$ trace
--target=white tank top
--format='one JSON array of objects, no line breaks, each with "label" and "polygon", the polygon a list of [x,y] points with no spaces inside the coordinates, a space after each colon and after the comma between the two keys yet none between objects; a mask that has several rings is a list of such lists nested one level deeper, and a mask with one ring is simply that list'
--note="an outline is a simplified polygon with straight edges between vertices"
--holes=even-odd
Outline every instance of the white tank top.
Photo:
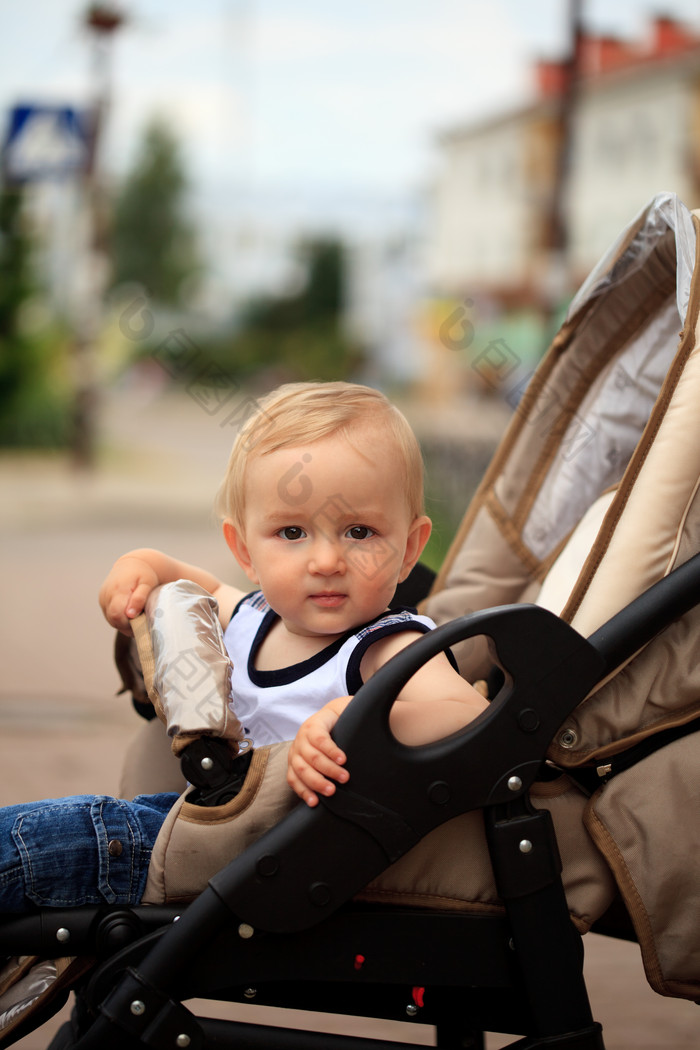
[{"label": "white tank top", "polygon": [[255,662],[260,646],[278,617],[270,608],[261,592],[255,592],[239,602],[224,633],[225,645],[233,663],[231,708],[243,726],[246,737],[255,746],[293,739],[301,723],[330,700],[355,693],[361,685],[360,664],[367,649],[382,637],[406,630],[426,632],[436,626],[430,618],[405,610],[385,613],[368,624],[355,628],[310,658],[289,667],[264,671],[256,669]]}]

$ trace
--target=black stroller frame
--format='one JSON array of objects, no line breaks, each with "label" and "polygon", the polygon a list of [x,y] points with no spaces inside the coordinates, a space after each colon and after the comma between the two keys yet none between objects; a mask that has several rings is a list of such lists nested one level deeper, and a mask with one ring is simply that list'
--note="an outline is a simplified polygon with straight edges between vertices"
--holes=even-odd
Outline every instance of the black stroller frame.
[{"label": "black stroller frame", "polygon": [[[523,1035],[511,1047],[604,1050],[601,1026],[593,1020],[582,970],[582,940],[570,918],[560,877],[561,867],[550,813],[532,807],[527,792],[542,771],[549,742],[569,714],[599,682],[699,601],[700,555],[695,556],[650,588],[587,639],[550,612],[533,605],[510,605],[462,617],[434,630],[403,650],[358,691],[333,732],[347,756],[353,779],[315,810],[301,805],[211,880],[207,889],[189,906],[51,909],[0,920],[0,949],[9,954],[94,956],[98,962],[81,987],[71,1033],[61,1030],[52,1045],[57,1050],[208,1048],[303,1050],[386,1050],[419,1044],[196,1017],[182,1003],[196,997],[407,1021],[435,1026],[440,1050],[483,1047],[484,1031]],[[359,903],[351,898],[434,827],[471,809],[483,809],[490,856],[505,915],[484,915]],[[389,731],[388,712],[400,688],[425,661],[458,641],[479,635],[488,637],[506,682],[488,709],[464,730],[434,744],[411,749],[398,743]],[[662,732],[647,746],[662,747],[670,738]],[[693,721],[670,735],[695,731]]]}]

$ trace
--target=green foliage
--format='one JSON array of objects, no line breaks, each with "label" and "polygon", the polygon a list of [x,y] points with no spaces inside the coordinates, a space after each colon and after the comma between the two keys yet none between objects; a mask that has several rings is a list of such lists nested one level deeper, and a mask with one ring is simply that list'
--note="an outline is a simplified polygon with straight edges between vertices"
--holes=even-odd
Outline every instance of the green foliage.
[{"label": "green foliage", "polygon": [[361,348],[350,340],[343,329],[341,315],[344,291],[344,251],[339,241],[321,240],[307,243],[303,249],[307,270],[306,280],[302,289],[294,295],[279,297],[262,297],[250,303],[244,314],[239,331],[216,349],[216,357],[219,364],[236,377],[247,377],[261,371],[275,373],[280,380],[325,380],[349,378],[358,370],[363,357]]},{"label": "green foliage", "polygon": [[28,309],[36,292],[32,271],[32,244],[24,229],[21,189],[6,187],[0,193],[0,447],[53,447],[66,445],[69,433],[69,402],[64,373],[65,361],[65,343],[54,333],[28,334],[26,321]]},{"label": "green foliage", "polygon": [[433,499],[426,495],[426,512],[431,519],[433,527],[429,540],[421,556],[421,562],[437,573],[444,563],[445,559],[458,528],[464,508],[460,508],[460,513],[456,513],[456,508],[445,506],[444,501]]},{"label": "green foliage", "polygon": [[154,119],[147,127],[134,167],[127,177],[116,202],[111,239],[114,287],[126,282],[135,282],[143,285],[156,302],[173,305],[180,302],[184,281],[195,276],[199,266],[193,229],[185,216],[187,181],[179,153],[177,140],[165,124]]},{"label": "green foliage", "polygon": [[30,262],[31,248],[29,239],[24,229],[22,213],[23,195],[20,188],[3,188],[0,198],[0,339],[17,338],[17,324],[19,307],[34,291]]},{"label": "green foliage", "polygon": [[349,342],[334,323],[288,330],[276,335],[269,331],[249,330],[221,343],[213,349],[213,357],[222,368],[239,382],[262,372],[273,374],[276,381],[319,381],[351,378],[362,362],[362,352]]},{"label": "green foliage", "polygon": [[0,448],[64,448],[69,445],[72,433],[71,412],[71,401],[63,370],[64,347],[53,340],[37,341],[30,345],[31,353],[29,357],[26,381],[15,389],[11,397],[0,396]]}]

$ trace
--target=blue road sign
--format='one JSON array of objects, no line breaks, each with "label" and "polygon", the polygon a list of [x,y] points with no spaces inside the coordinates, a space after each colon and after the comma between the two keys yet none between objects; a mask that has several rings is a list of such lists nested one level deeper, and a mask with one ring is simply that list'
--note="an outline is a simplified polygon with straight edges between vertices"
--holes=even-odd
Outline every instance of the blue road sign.
[{"label": "blue road sign", "polygon": [[3,170],[6,178],[13,182],[59,179],[86,170],[89,162],[90,152],[90,139],[88,113],[65,106],[30,105],[18,105],[11,110],[9,126],[3,147]]}]

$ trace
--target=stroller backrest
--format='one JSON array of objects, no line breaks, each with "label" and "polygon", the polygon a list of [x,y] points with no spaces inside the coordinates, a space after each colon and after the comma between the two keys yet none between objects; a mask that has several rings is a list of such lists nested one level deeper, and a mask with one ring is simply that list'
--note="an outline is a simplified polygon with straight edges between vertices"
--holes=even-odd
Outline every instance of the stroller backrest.
[{"label": "stroller backrest", "polygon": [[[474,609],[522,601],[543,601],[586,636],[700,547],[700,414],[697,410],[700,370],[697,325],[700,296],[700,270],[696,261],[698,221],[673,194],[660,194],[641,212],[589,277],[573,301],[565,321],[515,409],[512,422],[467,513],[426,608],[439,623]],[[658,648],[688,629],[673,626],[583,704],[552,746],[551,757],[570,767],[629,746],[630,740],[695,716],[699,707],[700,680],[693,682],[690,645],[674,638],[673,667],[668,664],[669,696],[660,695]],[[492,659],[485,644],[468,644],[458,656],[462,672],[472,679],[486,675]],[[692,673],[684,688],[678,687],[678,668]]]}]

